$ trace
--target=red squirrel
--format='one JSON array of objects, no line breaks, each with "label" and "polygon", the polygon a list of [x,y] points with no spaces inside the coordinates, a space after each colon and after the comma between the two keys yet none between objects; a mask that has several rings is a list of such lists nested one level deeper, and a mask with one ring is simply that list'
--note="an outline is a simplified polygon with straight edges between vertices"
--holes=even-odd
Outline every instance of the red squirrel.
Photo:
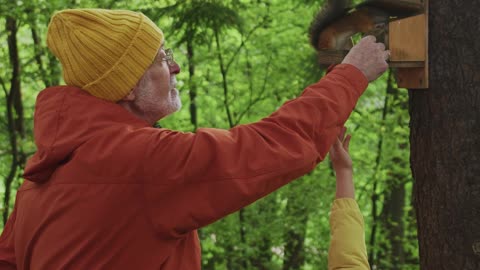
[{"label": "red squirrel", "polygon": [[422,12],[422,5],[407,4],[396,1],[379,0],[375,1],[369,0],[351,9],[349,0],[326,0],[326,3],[313,20],[310,26],[310,41],[312,46],[317,50],[322,50],[327,49],[338,50],[351,49],[350,37],[357,33],[370,34],[377,35],[383,32],[391,17],[408,17]]}]

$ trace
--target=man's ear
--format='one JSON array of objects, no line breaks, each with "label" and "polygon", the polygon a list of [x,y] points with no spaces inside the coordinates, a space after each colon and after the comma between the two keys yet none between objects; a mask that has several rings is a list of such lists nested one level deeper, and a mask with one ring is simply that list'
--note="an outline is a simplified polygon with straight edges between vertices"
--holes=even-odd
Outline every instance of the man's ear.
[{"label": "man's ear", "polygon": [[120,100],[123,101],[131,101],[135,100],[136,97],[134,91],[136,89],[132,89],[127,96],[124,97]]}]

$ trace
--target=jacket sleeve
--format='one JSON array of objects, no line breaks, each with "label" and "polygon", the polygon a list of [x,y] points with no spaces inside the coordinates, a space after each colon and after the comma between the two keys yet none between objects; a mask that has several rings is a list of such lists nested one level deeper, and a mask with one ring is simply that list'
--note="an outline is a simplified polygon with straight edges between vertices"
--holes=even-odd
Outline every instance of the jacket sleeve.
[{"label": "jacket sleeve", "polygon": [[342,198],[344,199],[336,199],[333,204],[330,217],[331,237],[331,241],[329,250],[328,265],[328,270],[370,270],[365,244],[364,233],[364,222],[358,206],[354,199]]},{"label": "jacket sleeve", "polygon": [[207,225],[253,202],[312,170],[327,154],[330,146],[352,111],[358,99],[369,84],[363,74],[356,68],[350,65],[339,65],[318,82],[306,88],[298,98],[288,101],[270,116],[252,124],[238,126],[229,130],[211,129],[199,129],[196,134],[175,132],[167,130],[153,130],[148,142],[149,146],[145,153],[149,162],[144,164],[145,173],[148,177],[145,190],[146,202],[154,225],[161,231],[174,231],[179,234]]},{"label": "jacket sleeve", "polygon": [[16,264],[16,260],[14,244],[14,226],[16,218],[16,207],[11,214],[8,220],[0,237],[0,269],[5,270],[13,270],[17,269]]}]

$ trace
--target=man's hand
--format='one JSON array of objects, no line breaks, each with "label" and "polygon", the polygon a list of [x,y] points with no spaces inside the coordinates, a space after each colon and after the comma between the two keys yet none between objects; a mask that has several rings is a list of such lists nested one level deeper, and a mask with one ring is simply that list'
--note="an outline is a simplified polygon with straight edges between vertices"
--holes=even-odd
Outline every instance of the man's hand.
[{"label": "man's hand", "polygon": [[330,158],[332,162],[333,167],[335,171],[336,179],[336,198],[355,198],[354,190],[353,177],[352,161],[349,154],[348,149],[351,136],[347,135],[345,138],[346,129],[347,128],[343,127],[339,136],[333,145],[330,150]]},{"label": "man's hand", "polygon": [[390,51],[385,49],[385,45],[382,43],[376,43],[376,38],[370,35],[361,39],[359,43],[354,46],[345,57],[341,64],[350,64],[354,66],[360,70],[365,76],[369,82],[370,82],[376,79],[386,71],[388,67],[386,60],[390,57]]}]

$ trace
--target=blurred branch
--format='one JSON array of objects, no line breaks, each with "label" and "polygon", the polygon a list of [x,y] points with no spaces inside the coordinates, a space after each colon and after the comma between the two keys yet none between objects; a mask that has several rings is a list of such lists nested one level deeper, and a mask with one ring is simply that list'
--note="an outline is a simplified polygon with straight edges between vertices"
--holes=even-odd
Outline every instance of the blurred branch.
[{"label": "blurred branch", "polygon": [[215,29],[214,32],[216,45],[217,47],[217,55],[219,60],[220,66],[220,71],[221,71],[224,94],[224,105],[226,112],[230,128],[234,127],[234,125],[228,102],[228,91],[227,74],[227,70],[224,64],[219,36],[218,30]]},{"label": "blurred branch", "polygon": [[0,85],[1,85],[5,95],[6,99],[8,99],[9,95],[8,90],[2,77],[0,75]]},{"label": "blurred branch", "polygon": [[387,85],[385,92],[384,105],[382,115],[382,121],[381,119],[382,126],[377,146],[377,154],[374,172],[374,180],[371,199],[372,205],[372,226],[369,245],[370,249],[368,253],[369,255],[369,262],[372,266],[376,264],[376,253],[374,248],[375,246],[376,235],[378,224],[377,224],[379,216],[377,209],[377,203],[379,196],[377,192],[377,188],[379,184],[379,172],[381,163],[384,138],[385,136],[384,127],[386,120],[386,116],[389,109],[390,104],[388,102],[390,90],[392,86],[392,74],[391,69],[389,71]]},{"label": "blurred branch", "polygon": [[257,98],[252,101],[252,102],[248,104],[247,108],[243,111],[242,111],[238,117],[238,118],[235,123],[235,126],[239,124],[244,116],[253,106],[254,105],[259,102],[267,99],[267,97],[265,96],[258,96]]},{"label": "blurred branch", "polygon": [[[6,91],[7,97],[6,101],[7,113],[8,131],[11,149],[12,160],[10,165],[10,169],[7,177],[4,182],[5,186],[5,194],[3,200],[3,222],[6,223],[9,215],[9,207],[12,183],[16,176],[16,173],[20,163],[22,162],[20,157],[24,156],[19,153],[17,138],[17,131],[20,135],[24,135],[23,122],[23,108],[21,103],[20,80],[20,67],[16,36],[17,34],[17,22],[15,18],[9,15],[6,20],[6,28],[9,32],[8,37],[8,44],[9,58],[12,69],[12,74],[10,87],[10,91]],[[17,119],[13,118],[16,112]]]},{"label": "blurred branch", "polygon": [[106,9],[112,9],[116,3],[117,2],[119,1],[117,0],[112,0],[106,5]]},{"label": "blurred branch", "polygon": [[[257,103],[266,99],[267,98],[264,94],[266,90],[266,87],[268,80],[270,68],[273,57],[270,55],[267,65],[266,69],[265,67],[266,73],[264,77],[262,88],[259,94],[255,99],[251,99],[245,110],[242,111],[239,115],[234,125],[238,125],[241,121],[241,120],[248,111]],[[250,98],[253,94],[253,90],[251,87],[250,92]],[[252,81],[252,79],[249,80]]]},{"label": "blurred branch", "polygon": [[231,65],[241,50],[245,45],[248,40],[255,31],[262,26],[263,26],[266,20],[266,16],[265,15],[263,21],[256,25],[248,32],[246,36],[236,50],[226,65],[224,63],[221,46],[220,43],[218,30],[214,28],[215,39],[218,51],[218,57],[220,62],[221,72],[223,80],[224,94],[224,104],[226,111],[229,123],[230,128],[234,127],[240,121],[238,120],[234,122],[230,111],[228,99],[228,90],[227,77],[228,71]]},{"label": "blurred branch", "polygon": [[35,27],[34,25],[35,23],[33,20],[33,24],[31,21],[30,25],[32,37],[34,44],[34,49],[35,59],[37,63],[45,88],[46,87],[50,86],[49,80],[47,78],[46,71],[45,71],[42,59],[43,51],[41,44],[40,37],[39,37]]},{"label": "blurred branch", "polygon": [[233,62],[241,50],[254,32],[258,29],[265,24],[266,19],[266,15],[263,20],[252,28],[247,34],[238,47],[231,58],[226,66],[226,68],[227,72]]}]

